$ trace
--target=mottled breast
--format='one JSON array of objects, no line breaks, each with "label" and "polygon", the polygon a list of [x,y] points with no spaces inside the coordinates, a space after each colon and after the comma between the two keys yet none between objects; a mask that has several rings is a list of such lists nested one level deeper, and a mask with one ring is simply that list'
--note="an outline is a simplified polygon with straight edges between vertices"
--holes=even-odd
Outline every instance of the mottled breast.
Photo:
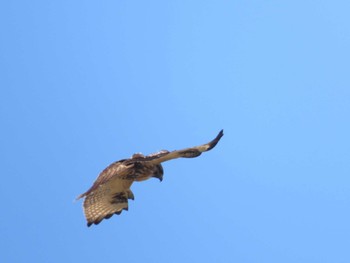
[{"label": "mottled breast", "polygon": [[139,181],[143,181],[153,177],[157,178],[162,181],[163,175],[163,168],[161,164],[156,165],[145,162],[141,160],[134,160],[130,159],[132,160],[126,160],[125,163],[125,167],[126,165],[128,171],[127,175],[123,176],[123,180],[124,179]]}]

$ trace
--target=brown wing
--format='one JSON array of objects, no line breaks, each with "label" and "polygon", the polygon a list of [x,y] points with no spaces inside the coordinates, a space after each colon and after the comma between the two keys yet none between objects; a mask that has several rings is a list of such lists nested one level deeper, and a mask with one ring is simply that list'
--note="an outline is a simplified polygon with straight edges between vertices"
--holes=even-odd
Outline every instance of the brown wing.
[{"label": "brown wing", "polygon": [[131,171],[123,163],[124,159],[120,161],[112,164],[103,170],[93,185],[89,190],[78,197],[78,199],[85,197],[84,204],[83,204],[85,216],[87,220],[87,225],[98,224],[104,219],[108,219],[114,214],[120,214],[124,210],[128,210],[128,199],[134,199],[133,193],[131,192],[130,187],[133,182],[133,179],[127,179],[128,175]]},{"label": "brown wing", "polygon": [[138,154],[134,155],[131,159],[123,160],[113,163],[100,173],[97,179],[89,190],[78,197],[78,199],[85,197],[84,204],[84,211],[88,226],[94,224],[98,224],[104,219],[108,219],[114,214],[120,214],[124,210],[128,210],[128,199],[134,199],[133,193],[131,192],[130,187],[134,181],[142,181],[151,177],[155,177],[162,180],[163,171],[161,163],[172,159],[184,157],[185,158],[191,158],[199,156],[203,152],[208,151],[215,147],[223,135],[223,130],[221,130],[215,139],[206,144],[190,148],[170,152],[166,151],[162,151],[158,153],[145,156]]},{"label": "brown wing", "polygon": [[198,157],[203,152],[208,151],[215,147],[223,135],[223,130],[221,130],[215,138],[211,141],[209,143],[198,146],[193,147],[180,150],[176,150],[171,152],[166,151],[162,151],[156,154],[154,154],[150,155],[142,160],[143,161],[148,162],[152,164],[159,164],[163,162],[178,158],[191,158]]}]

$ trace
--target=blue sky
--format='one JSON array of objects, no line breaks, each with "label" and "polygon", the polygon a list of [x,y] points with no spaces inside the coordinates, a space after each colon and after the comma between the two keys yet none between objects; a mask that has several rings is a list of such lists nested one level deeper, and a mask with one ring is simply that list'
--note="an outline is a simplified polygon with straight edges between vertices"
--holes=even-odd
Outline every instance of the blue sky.
[{"label": "blue sky", "polygon": [[[125,1],[1,1],[0,6],[0,113],[1,121],[0,152],[2,172],[0,191],[2,206],[0,221],[0,262],[94,262],[107,261],[132,262],[350,262],[350,178],[350,121],[350,34],[349,1]],[[152,180],[132,185],[136,200],[130,203],[128,211],[90,228],[86,227],[81,201],[74,202],[75,197],[89,188],[100,171],[110,163],[138,152],[147,154],[163,149],[173,150],[205,143],[213,138],[221,128],[226,133],[215,149],[195,159],[180,159],[164,164],[164,181]]]}]

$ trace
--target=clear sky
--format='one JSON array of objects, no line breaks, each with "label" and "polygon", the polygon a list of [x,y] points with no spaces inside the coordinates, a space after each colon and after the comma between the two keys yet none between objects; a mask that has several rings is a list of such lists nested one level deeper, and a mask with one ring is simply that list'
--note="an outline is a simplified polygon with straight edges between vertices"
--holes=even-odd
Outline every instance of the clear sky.
[{"label": "clear sky", "polygon": [[[0,2],[0,143],[1,171],[0,262],[189,262],[262,262],[271,263],[350,262],[350,28],[350,1],[311,1],[307,0],[263,1],[196,0],[192,1],[137,0],[73,1],[13,1]],[[75,197],[88,189],[102,169],[112,162],[139,152],[147,154],[163,149],[173,150],[205,143],[213,138],[223,128],[225,135],[215,149],[195,159],[178,159],[164,164],[165,175],[162,183],[155,179],[132,185],[136,200],[129,203],[129,211],[104,221],[100,225],[87,228],[80,201],[74,202]]]}]

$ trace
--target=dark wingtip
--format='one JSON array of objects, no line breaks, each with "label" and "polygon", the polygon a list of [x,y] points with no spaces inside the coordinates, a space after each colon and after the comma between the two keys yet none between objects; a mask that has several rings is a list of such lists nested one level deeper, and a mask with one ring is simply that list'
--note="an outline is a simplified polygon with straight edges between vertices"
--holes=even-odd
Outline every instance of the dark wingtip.
[{"label": "dark wingtip", "polygon": [[[105,217],[98,219],[94,221],[88,221],[87,223],[87,227],[89,227],[94,224],[97,225],[102,221],[102,220],[111,218],[114,214],[118,214],[119,215],[122,211],[122,210],[111,214],[107,214]],[[123,208],[123,210],[128,210],[127,208]]]},{"label": "dark wingtip", "polygon": [[104,219],[108,219],[112,217],[113,216],[113,212],[112,214],[109,214],[104,217]]},{"label": "dark wingtip", "polygon": [[210,142],[209,145],[209,149],[208,147],[207,151],[210,150],[216,146],[216,145],[224,134],[223,132],[223,128],[218,134],[215,139]]}]

